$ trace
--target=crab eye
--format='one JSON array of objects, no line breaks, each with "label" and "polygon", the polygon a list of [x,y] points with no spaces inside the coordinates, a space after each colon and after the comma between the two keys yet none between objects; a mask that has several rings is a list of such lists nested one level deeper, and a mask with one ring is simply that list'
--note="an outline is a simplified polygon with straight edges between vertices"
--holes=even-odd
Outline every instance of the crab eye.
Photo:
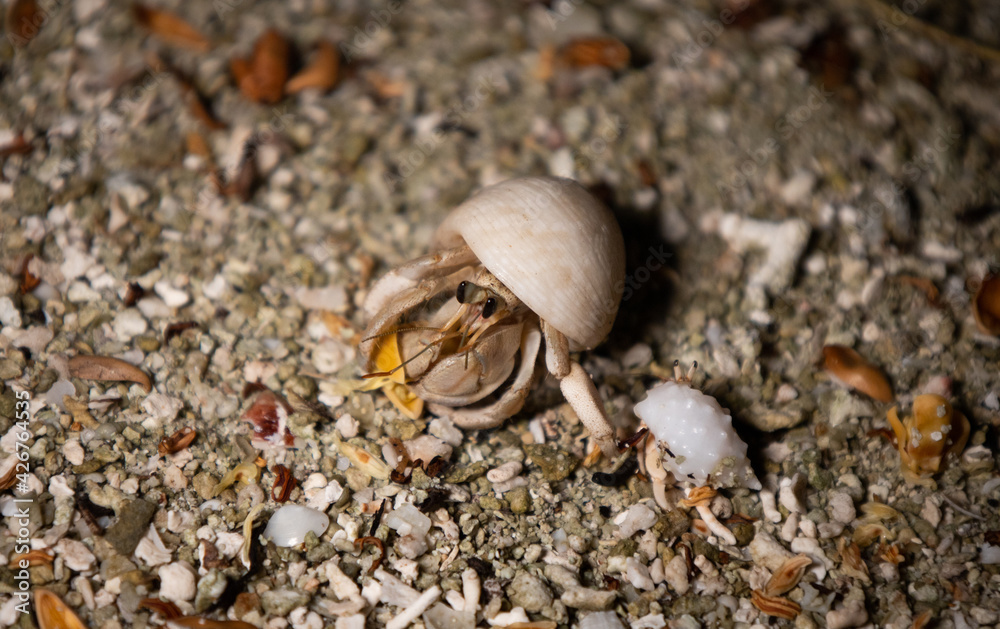
[{"label": "crab eye", "polygon": [[466,291],[468,287],[469,282],[463,281],[457,286],[456,293],[456,300],[460,303],[465,303]]},{"label": "crab eye", "polygon": [[489,319],[496,312],[497,306],[497,299],[493,297],[488,297],[483,305],[482,314],[483,319]]}]

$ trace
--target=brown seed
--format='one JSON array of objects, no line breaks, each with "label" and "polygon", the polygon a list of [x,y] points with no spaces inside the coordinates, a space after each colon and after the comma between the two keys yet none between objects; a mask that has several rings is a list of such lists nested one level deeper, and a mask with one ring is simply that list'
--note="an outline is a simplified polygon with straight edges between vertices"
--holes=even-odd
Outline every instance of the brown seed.
[{"label": "brown seed", "polygon": [[35,258],[34,254],[29,253],[24,259],[21,266],[21,281],[19,287],[19,291],[23,294],[29,293],[40,284],[41,278],[33,274],[29,268],[30,262]]},{"label": "brown seed", "polygon": [[769,596],[758,590],[752,590],[751,595],[751,602],[756,607],[764,614],[775,617],[792,620],[801,612],[801,607],[796,603],[786,598],[778,596]]},{"label": "brown seed", "polygon": [[198,328],[198,323],[191,321],[187,321],[185,322],[178,322],[170,324],[165,328],[164,335],[164,342],[165,344],[169,343],[171,339],[189,329]]},{"label": "brown seed", "polygon": [[15,47],[24,47],[37,35],[47,20],[49,16],[39,5],[35,0],[14,0],[8,7],[5,24],[9,39]]},{"label": "brown seed", "polygon": [[189,427],[185,427],[180,429],[168,437],[163,438],[158,445],[158,452],[163,456],[176,453],[188,447],[193,441],[197,434],[194,428]]},{"label": "brown seed", "polygon": [[915,276],[903,275],[899,275],[896,279],[903,283],[914,287],[923,292],[929,305],[936,306],[939,304],[939,299],[940,295],[939,291],[932,281],[928,279]]},{"label": "brown seed", "polygon": [[35,590],[34,596],[36,617],[40,629],[86,629],[86,627],[72,609],[63,602],[60,597],[48,590],[39,588]]},{"label": "brown seed", "polygon": [[286,39],[274,29],[268,29],[257,41],[249,61],[236,59],[231,60],[231,70],[243,95],[252,102],[275,103],[282,99],[288,71],[289,45]]},{"label": "brown seed", "polygon": [[994,336],[1000,336],[1000,275],[989,274],[983,279],[972,301],[972,309],[978,327],[983,333]]},{"label": "brown seed", "polygon": [[70,375],[87,380],[110,381],[128,381],[140,384],[148,394],[151,390],[152,386],[149,376],[137,367],[119,359],[106,356],[78,355],[69,359],[68,364]]},{"label": "brown seed", "polygon": [[275,480],[271,491],[272,499],[280,503],[286,502],[289,498],[292,491],[298,483],[286,466],[279,464],[274,467]]},{"label": "brown seed", "polygon": [[201,52],[207,52],[211,47],[208,39],[187,22],[175,14],[169,12],[139,4],[135,4],[132,9],[136,22],[167,43]]},{"label": "brown seed", "polygon": [[288,81],[285,87],[286,94],[294,94],[309,88],[316,88],[323,92],[329,91],[335,86],[338,78],[340,61],[338,52],[330,43],[323,41],[318,44],[311,63]]},{"label": "brown seed", "polygon": [[559,59],[565,65],[576,68],[595,66],[605,67],[615,70],[621,70],[627,66],[630,59],[630,53],[628,47],[620,41],[612,37],[582,37],[569,42],[560,52]]},{"label": "brown seed", "polygon": [[763,592],[768,596],[776,596],[784,594],[792,589],[798,584],[805,572],[805,569],[812,563],[812,559],[806,555],[799,554],[784,561],[777,571],[774,572],[766,585]]},{"label": "brown seed", "polygon": [[381,539],[373,536],[359,537],[354,542],[355,548],[360,549],[367,545],[374,545],[379,549],[380,554],[372,564],[368,571],[369,575],[373,574],[383,560],[385,553],[385,549],[384,544]]},{"label": "brown seed", "polygon": [[850,388],[855,389],[877,400],[884,402],[890,402],[893,398],[891,386],[882,371],[872,364],[851,348],[840,345],[828,345],[823,348],[824,368],[830,375]]}]

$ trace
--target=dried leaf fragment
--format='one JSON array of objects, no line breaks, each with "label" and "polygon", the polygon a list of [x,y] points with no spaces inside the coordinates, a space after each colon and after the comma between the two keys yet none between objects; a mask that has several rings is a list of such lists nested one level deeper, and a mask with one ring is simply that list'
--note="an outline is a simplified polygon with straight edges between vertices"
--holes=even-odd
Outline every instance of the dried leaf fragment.
[{"label": "dried leaf fragment", "polygon": [[132,9],[136,22],[167,43],[201,52],[207,52],[211,47],[208,39],[187,22],[175,14],[140,4],[135,4]]},{"label": "dried leaf fragment", "polygon": [[158,445],[158,452],[163,456],[176,453],[188,447],[193,441],[197,434],[194,428],[190,427],[183,427],[168,437],[164,437]]},{"label": "dried leaf fragment", "polygon": [[994,336],[1000,336],[1000,275],[989,274],[982,281],[972,300],[972,310],[978,327],[983,333]]},{"label": "dried leaf fragment", "polygon": [[288,71],[289,47],[287,40],[274,29],[269,29],[257,39],[250,60],[240,59],[232,59],[230,67],[231,71],[241,91],[246,98],[254,102],[275,103],[282,99]]},{"label": "dried leaf fragment", "polygon": [[213,489],[212,494],[213,497],[217,496],[224,490],[238,481],[246,485],[258,482],[260,474],[260,469],[252,462],[246,462],[238,465],[227,473]]},{"label": "dried leaf fragment", "polygon": [[779,596],[791,590],[798,584],[805,572],[805,569],[812,563],[812,559],[804,554],[799,554],[786,560],[772,575],[765,586],[763,593],[768,596]]},{"label": "dried leaf fragment", "polygon": [[801,612],[801,607],[796,603],[786,598],[778,596],[769,596],[758,590],[752,590],[751,595],[751,602],[756,607],[764,614],[775,617],[792,620]]},{"label": "dried leaf fragment", "polygon": [[893,398],[891,386],[882,371],[864,358],[857,351],[842,345],[828,345],[823,347],[824,368],[829,374],[848,387],[855,389],[879,401],[886,402],[891,402]]},{"label": "dried leaf fragment", "polygon": [[286,502],[289,498],[292,491],[298,483],[287,466],[279,464],[274,467],[275,480],[271,491],[272,499],[280,503]]},{"label": "dried leaf fragment", "polygon": [[288,81],[285,87],[286,94],[295,94],[305,89],[314,88],[324,92],[328,91],[335,86],[338,78],[340,58],[337,51],[329,42],[323,41],[318,44],[311,63]]},{"label": "dried leaf fragment", "polygon": [[72,609],[62,601],[60,597],[48,590],[40,588],[34,592],[35,610],[39,629],[86,629],[86,627]]},{"label": "dried leaf fragment", "polygon": [[712,499],[719,493],[714,489],[708,486],[701,486],[691,489],[687,497],[680,500],[679,503],[686,508],[701,507],[708,506]]},{"label": "dried leaf fragment", "polygon": [[87,380],[108,381],[127,381],[140,384],[147,393],[151,391],[152,385],[149,376],[137,367],[119,359],[107,356],[79,355],[69,359],[68,364],[69,371],[72,376]]},{"label": "dried leaf fragment", "polygon": [[559,58],[564,65],[576,68],[595,66],[605,67],[614,70],[624,69],[629,64],[630,54],[628,47],[618,39],[611,37],[581,37],[571,41],[560,51]]}]

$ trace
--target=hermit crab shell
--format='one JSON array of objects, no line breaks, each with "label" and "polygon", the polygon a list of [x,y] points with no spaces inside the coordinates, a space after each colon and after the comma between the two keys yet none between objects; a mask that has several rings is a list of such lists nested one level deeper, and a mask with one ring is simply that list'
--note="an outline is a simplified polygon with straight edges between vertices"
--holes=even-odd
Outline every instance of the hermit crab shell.
[{"label": "hermit crab shell", "polygon": [[620,228],[611,212],[579,184],[569,179],[549,177],[527,177],[513,179],[485,188],[453,210],[437,230],[432,248],[436,250],[458,247],[465,243],[485,266],[530,309],[569,339],[571,348],[575,350],[590,348],[599,343],[611,329],[624,288],[624,246]]}]

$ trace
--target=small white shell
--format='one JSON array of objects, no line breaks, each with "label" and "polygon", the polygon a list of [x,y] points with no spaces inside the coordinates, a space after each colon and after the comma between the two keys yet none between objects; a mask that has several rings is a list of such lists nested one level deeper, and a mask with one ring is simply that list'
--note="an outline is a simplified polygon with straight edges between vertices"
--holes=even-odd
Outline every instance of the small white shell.
[{"label": "small white shell", "polygon": [[716,399],[685,384],[667,381],[651,389],[644,400],[635,406],[635,414],[642,419],[662,448],[669,448],[670,452],[663,457],[663,467],[674,475],[677,481],[705,485],[711,474],[711,484],[716,487],[745,487],[753,489],[761,488],[746,456],[747,446],[733,429],[731,416],[721,407]]},{"label": "small white shell", "polygon": [[279,547],[291,547],[304,542],[307,532],[312,531],[318,536],[322,536],[329,525],[329,517],[324,513],[311,508],[298,505],[285,505],[272,515],[262,536],[271,540]]},{"label": "small white shell", "polygon": [[437,230],[432,248],[437,251],[467,244],[482,263],[529,308],[567,337],[573,350],[594,347],[611,329],[624,288],[625,255],[621,231],[612,213],[580,185],[569,179],[546,177],[528,177],[513,179],[485,188],[453,210]]}]

